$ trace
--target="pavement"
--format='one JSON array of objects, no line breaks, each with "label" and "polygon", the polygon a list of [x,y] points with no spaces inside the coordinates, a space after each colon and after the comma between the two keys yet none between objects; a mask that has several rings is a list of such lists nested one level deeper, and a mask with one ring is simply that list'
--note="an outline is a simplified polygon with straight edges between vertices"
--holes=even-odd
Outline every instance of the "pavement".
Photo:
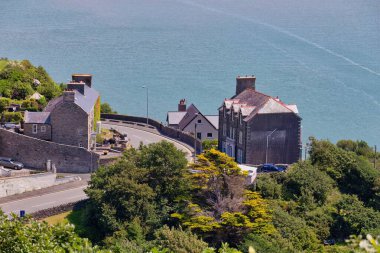
[{"label": "pavement", "polygon": [[[90,178],[90,174],[78,174],[82,177],[82,181],[75,182],[51,187],[8,197],[0,198],[0,209],[2,209],[4,213],[8,214],[12,212],[18,214],[20,210],[24,210],[28,213],[32,213],[38,211],[58,206],[79,201],[87,198],[87,197],[83,190],[87,187],[87,182]],[[127,134],[131,144],[133,147],[138,148],[141,142],[144,144],[148,144],[158,142],[164,140],[171,142],[179,149],[185,152],[188,160],[190,161],[192,156],[192,151],[190,147],[180,142],[152,132],[149,132],[119,124],[107,123],[103,122],[102,127],[107,128],[113,128],[123,134]]]}]

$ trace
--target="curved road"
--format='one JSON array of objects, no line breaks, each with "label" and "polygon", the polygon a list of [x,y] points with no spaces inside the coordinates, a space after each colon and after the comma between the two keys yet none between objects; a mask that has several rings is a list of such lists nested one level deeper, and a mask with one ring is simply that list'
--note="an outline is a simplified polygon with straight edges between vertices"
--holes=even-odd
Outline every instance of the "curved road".
[{"label": "curved road", "polygon": [[[87,186],[81,186],[74,188],[53,192],[47,194],[29,197],[11,201],[0,204],[0,208],[7,214],[12,212],[18,214],[20,210],[24,210],[28,213],[32,213],[38,211],[69,203],[76,202],[87,198],[87,197],[83,190]],[[107,128],[113,128],[123,134],[127,134],[133,147],[139,147],[140,143],[147,144],[158,142],[164,140],[171,142],[179,149],[185,152],[189,161],[191,160],[192,150],[187,146],[178,142],[161,135],[133,128],[117,123],[103,122],[102,127]]]},{"label": "curved road", "polygon": [[145,145],[158,142],[164,140],[173,143],[177,149],[181,150],[186,153],[186,158],[190,161],[192,157],[192,149],[185,144],[183,144],[180,142],[158,134],[130,127],[121,123],[102,122],[102,128],[108,129],[112,128],[123,134],[127,134],[128,139],[129,138],[130,142],[133,147],[138,148],[141,142]]}]

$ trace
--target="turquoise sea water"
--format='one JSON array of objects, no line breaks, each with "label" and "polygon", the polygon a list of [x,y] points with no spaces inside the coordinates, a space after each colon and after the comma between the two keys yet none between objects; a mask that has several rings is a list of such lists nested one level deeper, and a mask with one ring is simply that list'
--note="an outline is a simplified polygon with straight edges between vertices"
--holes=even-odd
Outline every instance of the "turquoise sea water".
[{"label": "turquoise sea water", "polygon": [[146,111],[145,90],[140,86],[149,85],[150,116],[164,122],[167,110],[175,110],[179,99],[184,98],[194,103],[206,114],[216,114],[224,98],[232,96],[235,89],[235,79],[236,75],[255,74],[257,78],[257,90],[278,97],[288,103],[297,103],[301,114],[304,140],[310,135],[335,141],[342,138],[363,139],[372,144],[380,144],[380,0],[333,0],[329,1],[311,0],[304,1],[290,0],[134,0],[18,0],[10,1],[0,0],[0,56],[15,59],[30,59],[34,64],[43,65],[57,82],[67,82],[71,73],[82,72],[94,73],[94,85],[101,92],[103,101],[107,101],[119,112],[134,115],[144,115]]}]

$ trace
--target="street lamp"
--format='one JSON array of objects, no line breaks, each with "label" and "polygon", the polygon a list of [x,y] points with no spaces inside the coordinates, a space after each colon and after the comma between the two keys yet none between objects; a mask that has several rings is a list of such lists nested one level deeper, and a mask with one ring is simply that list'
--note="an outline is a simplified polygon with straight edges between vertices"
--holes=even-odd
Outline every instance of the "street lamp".
[{"label": "street lamp", "polygon": [[141,87],[146,89],[146,123],[148,126],[149,122],[148,114],[149,110],[149,101],[148,90],[148,86],[144,85]]},{"label": "street lamp", "polygon": [[[197,142],[196,144],[197,140],[197,122],[195,122],[194,129],[194,163],[196,159],[197,147]],[[200,113],[195,113],[195,118],[193,119],[196,119],[199,114]]]},{"label": "street lamp", "polygon": [[274,129],[276,130],[273,130],[270,134],[266,136],[266,154],[265,163],[268,163],[268,153],[269,141],[269,137],[278,129]]}]

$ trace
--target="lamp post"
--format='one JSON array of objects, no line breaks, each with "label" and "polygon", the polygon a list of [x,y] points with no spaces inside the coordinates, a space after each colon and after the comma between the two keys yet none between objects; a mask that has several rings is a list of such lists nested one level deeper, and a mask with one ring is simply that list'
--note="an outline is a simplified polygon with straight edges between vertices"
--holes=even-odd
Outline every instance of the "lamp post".
[{"label": "lamp post", "polygon": [[144,85],[141,87],[146,89],[146,122],[147,126],[149,123],[149,119],[148,117],[149,113],[148,115],[149,109],[149,101],[148,90],[148,86]]},{"label": "lamp post", "polygon": [[270,134],[266,136],[266,154],[265,163],[268,163],[268,155],[269,141],[269,137],[278,129],[274,129],[276,130],[273,130]]},{"label": "lamp post", "polygon": [[[197,140],[197,122],[195,122],[194,129],[194,163],[196,159],[197,149],[197,142],[196,144]],[[198,113],[195,113],[195,118],[193,119],[196,119],[198,115]]]}]

